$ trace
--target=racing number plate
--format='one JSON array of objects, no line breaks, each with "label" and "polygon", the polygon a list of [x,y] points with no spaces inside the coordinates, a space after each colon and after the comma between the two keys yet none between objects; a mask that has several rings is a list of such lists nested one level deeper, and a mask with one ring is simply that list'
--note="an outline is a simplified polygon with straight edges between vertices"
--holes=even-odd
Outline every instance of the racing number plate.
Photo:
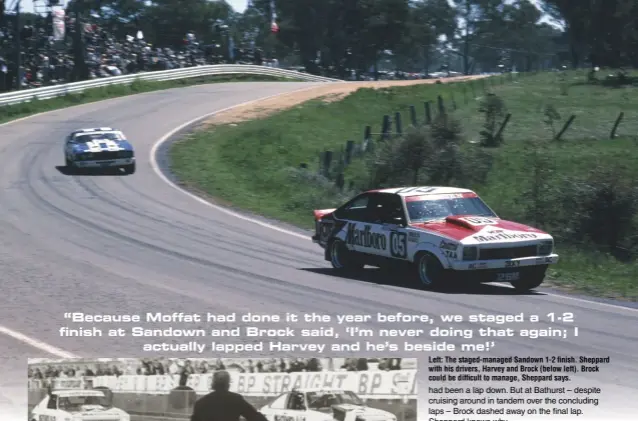
[{"label": "racing number plate", "polygon": [[512,281],[516,281],[520,279],[520,272],[508,272],[506,273],[498,273],[496,277],[496,281],[499,282],[504,281],[508,282]]}]

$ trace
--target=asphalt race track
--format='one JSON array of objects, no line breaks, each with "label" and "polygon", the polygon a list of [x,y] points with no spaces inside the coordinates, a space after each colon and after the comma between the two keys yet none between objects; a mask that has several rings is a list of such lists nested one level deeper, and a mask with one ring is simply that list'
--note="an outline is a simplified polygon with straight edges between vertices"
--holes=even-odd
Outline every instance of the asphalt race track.
[{"label": "asphalt race track", "polygon": [[[17,390],[25,385],[26,356],[142,356],[141,345],[151,338],[60,338],[58,332],[64,312],[80,311],[85,313],[204,312],[219,313],[238,312],[269,313],[318,311],[325,314],[426,313],[430,314],[525,313],[539,314],[573,312],[581,335],[568,341],[551,339],[498,338],[491,355],[544,356],[611,356],[612,364],[601,373],[583,374],[583,386],[602,385],[611,401],[624,400],[623,405],[635,405],[638,388],[638,310],[550,294],[514,295],[508,287],[487,286],[451,293],[433,293],[388,284],[372,269],[360,279],[345,279],[331,275],[318,247],[311,243],[308,233],[295,235],[248,221],[207,205],[167,184],[151,167],[150,155],[154,144],[173,129],[204,114],[249,101],[312,85],[292,82],[215,84],[126,97],[53,112],[0,127],[0,279],[3,291],[0,308],[0,350],[3,356],[0,404],[3,413],[14,413],[27,405]],[[114,125],[127,133],[137,149],[138,172],[131,176],[69,176],[61,172],[63,139],[73,128]],[[461,338],[450,338],[448,342],[461,343]],[[548,323],[537,323],[536,327],[548,328]],[[297,343],[309,342],[299,336]],[[420,365],[426,365],[427,353]]]}]

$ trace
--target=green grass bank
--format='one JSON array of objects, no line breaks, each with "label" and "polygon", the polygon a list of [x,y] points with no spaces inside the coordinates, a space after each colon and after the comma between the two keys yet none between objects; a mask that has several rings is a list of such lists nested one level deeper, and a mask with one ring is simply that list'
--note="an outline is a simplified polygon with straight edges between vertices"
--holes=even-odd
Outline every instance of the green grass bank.
[{"label": "green grass bank", "polygon": [[113,85],[85,90],[84,92],[71,94],[51,99],[34,101],[2,107],[0,105],[0,124],[39,113],[107,99],[154,91],[205,84],[256,81],[298,81],[294,79],[280,78],[270,76],[248,75],[237,75],[206,76],[168,81],[147,81],[139,80],[127,85]]},{"label": "green grass bank", "polygon": [[[410,122],[409,106],[415,106],[419,125],[425,120],[424,101],[432,101],[435,109],[437,96],[442,95],[450,115],[462,126],[462,150],[471,153],[480,149],[481,159],[489,161],[489,168],[484,177],[472,179],[463,186],[475,189],[501,217],[542,226],[552,233],[560,231],[557,248],[562,261],[551,270],[549,282],[562,289],[603,297],[638,301],[638,264],[635,259],[637,239],[629,230],[637,225],[636,212],[615,214],[627,227],[627,236],[613,249],[596,243],[596,237],[576,235],[583,226],[571,223],[581,217],[566,201],[587,193],[587,182],[597,182],[602,176],[614,190],[614,180],[634,180],[638,180],[638,87],[630,83],[611,87],[607,83],[590,81],[585,72],[573,71],[496,78],[483,82],[418,85],[380,89],[362,89],[340,101],[328,102],[317,99],[265,118],[236,125],[225,125],[193,133],[173,145],[170,152],[172,170],[185,185],[237,207],[306,228],[313,228],[312,209],[332,207],[361,189],[375,187],[366,184],[369,158],[357,158],[343,172],[347,184],[344,190],[336,189],[334,181],[319,174],[321,152],[329,149],[338,155],[348,139],[361,144],[365,125],[371,125],[375,145],[379,145],[382,116],[401,112],[404,130]],[[478,109],[490,91],[502,99],[511,118],[503,133],[504,142],[500,147],[484,148],[478,145],[486,117]],[[571,116],[575,118],[560,140],[552,140]],[[613,139],[609,137],[620,112],[625,113]],[[609,194],[621,201],[624,190],[618,188]],[[619,256],[618,250],[626,249],[626,256]],[[308,169],[299,169],[302,162]],[[582,187],[580,194],[574,186]]]}]

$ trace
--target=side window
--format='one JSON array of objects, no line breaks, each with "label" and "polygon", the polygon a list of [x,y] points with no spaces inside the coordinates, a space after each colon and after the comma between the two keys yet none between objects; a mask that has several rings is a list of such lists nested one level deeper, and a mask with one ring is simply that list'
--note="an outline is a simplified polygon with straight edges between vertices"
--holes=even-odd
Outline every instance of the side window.
[{"label": "side window", "polygon": [[57,399],[55,395],[51,396],[50,397],[47,405],[47,409],[57,409]]},{"label": "side window", "polygon": [[365,194],[357,197],[352,200],[344,205],[335,212],[335,216],[339,219],[344,219],[358,221],[367,221],[367,213],[371,195],[369,194]]},{"label": "side window", "polygon": [[300,393],[290,393],[290,398],[288,402],[287,409],[294,410],[305,410],[304,396]]},{"label": "side window", "polygon": [[369,211],[372,221],[373,222],[389,224],[401,224],[406,222],[401,199],[398,195],[392,194],[377,194],[375,200],[371,202]]}]

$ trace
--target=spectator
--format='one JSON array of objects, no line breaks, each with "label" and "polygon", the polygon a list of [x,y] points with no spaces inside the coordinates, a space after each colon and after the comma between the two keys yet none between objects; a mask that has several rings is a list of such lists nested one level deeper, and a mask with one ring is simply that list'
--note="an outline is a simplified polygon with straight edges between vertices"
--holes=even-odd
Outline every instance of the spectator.
[{"label": "spectator", "polygon": [[213,376],[212,386],[213,392],[196,401],[190,421],[239,421],[241,416],[247,421],[267,421],[266,417],[259,412],[240,395],[236,393],[230,392],[230,376],[228,372],[222,370],[216,372]]}]

